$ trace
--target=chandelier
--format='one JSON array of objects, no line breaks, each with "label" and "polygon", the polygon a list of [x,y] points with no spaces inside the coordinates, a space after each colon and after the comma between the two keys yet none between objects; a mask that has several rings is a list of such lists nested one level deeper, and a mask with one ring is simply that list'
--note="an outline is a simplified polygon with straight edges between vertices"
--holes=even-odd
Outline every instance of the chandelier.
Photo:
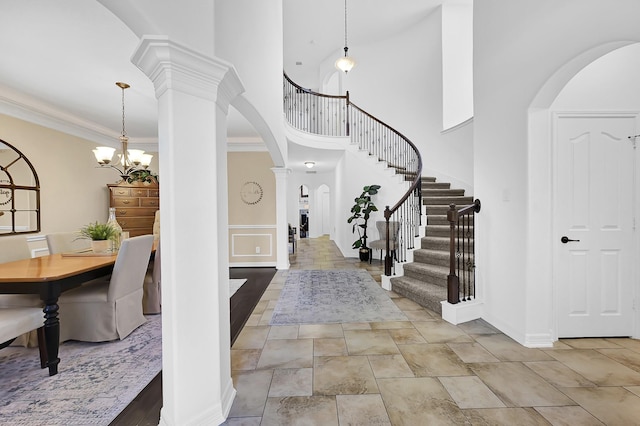
[{"label": "chandelier", "polygon": [[113,165],[112,160],[116,149],[111,147],[97,147],[93,152],[100,167],[108,167],[117,171],[125,182],[128,180],[131,173],[141,170],[147,170],[153,155],[145,154],[143,150],[133,149],[128,149],[128,138],[126,134],[125,125],[125,108],[124,97],[125,89],[130,88],[129,84],[121,82],[114,83],[122,89],[122,131],[119,138],[122,146],[122,151],[118,156],[119,160]]},{"label": "chandelier", "polygon": [[344,26],[345,30],[345,37],[344,56],[339,58],[335,63],[336,68],[347,73],[353,68],[356,64],[355,60],[351,57],[348,56],[347,29],[347,0],[345,0],[345,6],[344,10],[345,22]]}]

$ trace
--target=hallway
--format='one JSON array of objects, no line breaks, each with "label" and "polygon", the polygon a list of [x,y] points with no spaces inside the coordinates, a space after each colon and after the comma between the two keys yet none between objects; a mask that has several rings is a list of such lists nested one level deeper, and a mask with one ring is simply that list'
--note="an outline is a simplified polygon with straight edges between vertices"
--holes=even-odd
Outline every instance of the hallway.
[{"label": "hallway", "polygon": [[[530,349],[523,347],[481,320],[453,326],[422,307],[393,293],[388,294],[410,320],[387,322],[268,326],[288,271],[278,271],[232,347],[232,374],[237,394],[226,425],[420,425],[424,424],[519,425],[623,425],[640,424],[640,341],[629,339],[565,339],[549,349]],[[365,268],[379,284],[382,265],[375,257],[372,264],[343,258],[333,242],[325,238],[299,240],[295,256],[291,256],[291,269],[340,269]]]}]

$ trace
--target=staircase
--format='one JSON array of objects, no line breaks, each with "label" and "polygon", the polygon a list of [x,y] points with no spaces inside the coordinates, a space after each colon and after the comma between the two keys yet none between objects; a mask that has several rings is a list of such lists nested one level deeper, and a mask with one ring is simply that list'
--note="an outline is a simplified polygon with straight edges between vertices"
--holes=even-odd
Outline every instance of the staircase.
[{"label": "staircase", "polygon": [[473,197],[465,195],[463,189],[451,189],[449,183],[437,182],[435,178],[429,177],[422,177],[422,192],[423,204],[426,208],[427,221],[426,226],[426,236],[421,238],[421,248],[414,250],[413,255],[414,261],[403,265],[404,276],[391,278],[392,290],[397,293],[437,313],[442,314],[441,301],[447,301],[447,278],[449,274],[450,226],[447,220],[447,211],[452,203],[459,207],[473,204]]}]

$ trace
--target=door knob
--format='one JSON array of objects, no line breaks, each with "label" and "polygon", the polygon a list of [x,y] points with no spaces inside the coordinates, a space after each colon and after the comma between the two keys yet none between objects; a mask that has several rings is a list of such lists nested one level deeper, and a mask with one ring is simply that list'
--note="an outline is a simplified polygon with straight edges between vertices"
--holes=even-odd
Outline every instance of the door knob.
[{"label": "door knob", "polygon": [[561,241],[564,245],[565,244],[569,242],[579,242],[580,240],[569,239],[567,236],[563,236],[562,238],[561,236]]}]

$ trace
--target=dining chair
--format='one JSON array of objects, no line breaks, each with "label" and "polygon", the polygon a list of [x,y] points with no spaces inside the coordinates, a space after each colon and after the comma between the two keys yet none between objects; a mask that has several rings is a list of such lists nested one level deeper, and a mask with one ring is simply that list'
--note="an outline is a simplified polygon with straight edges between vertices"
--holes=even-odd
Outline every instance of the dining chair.
[{"label": "dining chair", "polygon": [[91,240],[80,238],[80,234],[77,232],[58,232],[47,234],[46,237],[47,245],[49,250],[49,254],[53,254],[64,253],[91,249]]},{"label": "dining chair", "polygon": [[[25,236],[13,236],[11,237],[0,237],[0,263],[4,263],[31,258],[31,253]],[[0,296],[0,308],[38,308],[40,315],[40,326],[44,321],[42,310],[43,303],[37,294],[4,294]],[[12,346],[36,347],[38,338],[36,333],[31,331],[32,329],[16,337],[15,341],[13,341]]]},{"label": "dining chair", "polygon": [[153,261],[151,261],[147,270],[143,287],[143,314],[156,314],[161,313],[161,264],[160,241],[158,240],[156,249]]},{"label": "dining chair", "polygon": [[[382,254],[385,249],[386,251],[386,221],[376,221],[376,227],[378,231],[379,235],[379,239],[369,242],[369,248],[374,249],[380,250],[380,258],[382,261]],[[390,242],[389,249],[391,253],[390,254],[395,257],[395,255],[398,243],[397,240],[398,240],[399,222],[395,221],[389,221],[389,228]],[[370,263],[373,256],[369,256]]]},{"label": "dining chair", "polygon": [[110,278],[97,279],[62,294],[59,299],[60,341],[73,340],[92,342],[110,341],[118,339],[122,340],[146,321],[143,314],[142,303],[144,278],[149,262],[153,241],[153,235],[143,235],[123,240]]},{"label": "dining chair", "polygon": [[44,314],[40,308],[32,307],[21,307],[19,308],[0,308],[0,349],[7,347],[18,337],[29,333],[35,331],[39,348],[41,365],[43,369],[47,363],[46,347],[43,324],[44,322]]}]

